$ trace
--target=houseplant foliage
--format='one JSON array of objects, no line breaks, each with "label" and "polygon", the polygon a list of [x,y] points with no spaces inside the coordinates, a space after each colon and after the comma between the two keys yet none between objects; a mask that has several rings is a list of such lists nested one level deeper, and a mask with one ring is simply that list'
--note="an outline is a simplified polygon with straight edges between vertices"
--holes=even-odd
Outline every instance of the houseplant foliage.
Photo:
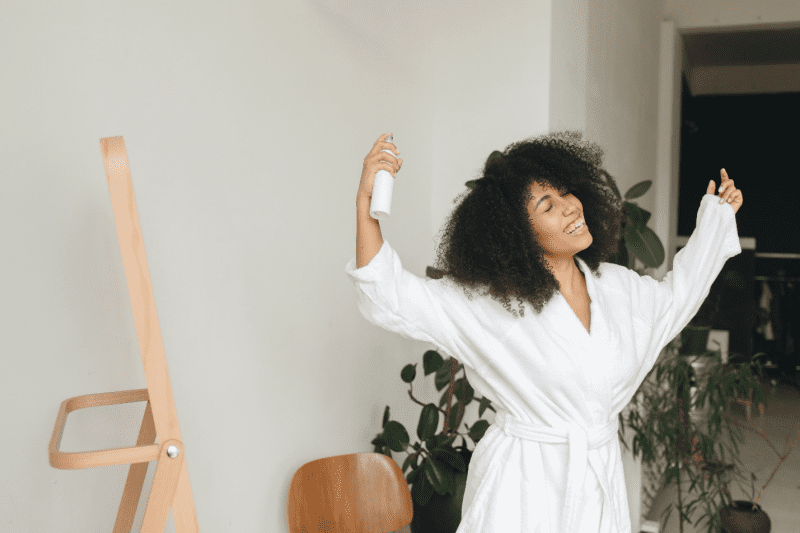
[{"label": "houseplant foliage", "polygon": [[[423,356],[424,376],[434,374],[436,390],[443,392],[438,404],[420,402],[413,394],[413,382],[416,377],[416,364],[408,364],[401,370],[401,379],[409,385],[409,398],[423,407],[415,433],[420,441],[411,445],[408,431],[401,423],[390,419],[389,405],[385,408],[381,431],[371,443],[375,446],[374,452],[392,456],[391,451],[409,453],[401,468],[410,484],[414,513],[411,529],[413,533],[454,533],[461,520],[461,505],[466,484],[466,475],[472,452],[467,447],[467,436],[477,445],[489,426],[489,422],[481,418],[486,409],[495,410],[487,398],[477,398],[465,375],[457,378],[458,371],[463,371],[463,366],[454,358],[443,359],[437,351],[429,350]],[[465,433],[458,433],[457,428],[462,424],[465,407],[473,401],[479,401],[479,419],[470,426],[464,421]],[[461,446],[453,447],[454,441],[461,435]],[[442,429],[438,431],[441,413]]]},{"label": "houseplant foliage", "polygon": [[[728,481],[742,472],[738,457],[740,444],[743,440],[741,426],[726,414],[732,398],[752,396],[753,404],[767,403],[761,384],[764,374],[758,356],[751,361],[722,364],[719,351],[713,352],[701,377],[697,376],[684,354],[679,354],[677,337],[668,346],[632,399],[627,421],[621,427],[633,429],[633,456],[641,454],[643,464],[652,465],[661,457],[666,458],[667,464],[662,486],[666,486],[674,481],[677,489],[680,529],[682,533],[684,520],[692,524],[690,517],[692,510],[702,504],[706,507],[702,517],[708,519],[708,533],[721,531],[720,511],[736,506],[728,488]],[[697,498],[690,499],[681,493],[681,475],[691,483],[687,493]],[[663,531],[672,512],[673,504],[664,510]]]}]

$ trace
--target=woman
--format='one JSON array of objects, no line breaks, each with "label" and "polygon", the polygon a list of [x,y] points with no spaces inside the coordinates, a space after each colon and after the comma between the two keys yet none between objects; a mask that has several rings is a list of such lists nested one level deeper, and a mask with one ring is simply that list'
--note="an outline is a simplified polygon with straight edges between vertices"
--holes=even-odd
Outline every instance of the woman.
[{"label": "woman", "polygon": [[[563,132],[514,143],[498,157],[489,157],[476,187],[468,191],[447,222],[435,266],[445,274],[441,280],[421,279],[404,270],[397,255],[382,238],[378,222],[368,215],[372,186],[377,169],[386,169],[395,176],[403,161],[380,150],[399,151],[381,135],[365,159],[358,193],[357,254],[344,268],[357,287],[358,307],[367,321],[406,337],[428,342],[463,363],[470,385],[498,408],[495,420],[475,448],[468,473],[458,533],[556,532],[607,533],[630,532],[631,527],[618,438],[618,417],[653,366],[661,350],[685,327],[700,307],[726,260],[741,252],[735,218],[743,198],[723,169],[718,203],[711,180],[698,212],[697,227],[686,245],[675,257],[673,270],[660,282],[605,260],[617,250],[622,213],[619,202],[607,185],[615,180],[601,168],[602,149],[581,139],[578,132]],[[532,304],[536,312],[526,317],[509,308],[509,296]],[[485,292],[477,299],[470,293],[481,286]]]}]

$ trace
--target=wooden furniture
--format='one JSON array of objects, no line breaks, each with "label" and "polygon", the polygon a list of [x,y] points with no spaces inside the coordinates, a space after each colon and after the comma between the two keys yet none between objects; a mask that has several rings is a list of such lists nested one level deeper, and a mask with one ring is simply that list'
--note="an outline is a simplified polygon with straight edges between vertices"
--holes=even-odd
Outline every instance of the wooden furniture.
[{"label": "wooden furniture", "polygon": [[[734,398],[733,400],[738,403],[745,405],[746,415],[746,419],[749,425],[751,418],[751,410],[753,391],[754,390],[750,389],[748,399],[740,398]],[[763,433],[764,403],[759,403],[758,405],[760,416],[759,414],[758,430]]]},{"label": "wooden furniture", "polygon": [[396,463],[388,456],[376,453],[359,453],[322,458],[305,464],[296,471],[290,483],[287,505],[287,520],[290,533],[377,533],[394,532],[409,525],[413,515],[411,495],[404,475]]},{"label": "wooden furniture", "polygon": [[[118,136],[100,139],[107,180],[135,323],[147,385],[145,389],[84,395],[70,398],[62,402],[49,446],[50,465],[60,469],[82,469],[124,464],[131,464],[114,527],[113,533],[130,533],[133,523],[149,461],[158,461],[140,533],[163,533],[171,508],[176,533],[195,533],[199,531],[185,456],[167,366],[128,162],[123,138]],[[135,402],[147,402],[136,446],[75,453],[59,451],[67,414],[78,409]]]}]

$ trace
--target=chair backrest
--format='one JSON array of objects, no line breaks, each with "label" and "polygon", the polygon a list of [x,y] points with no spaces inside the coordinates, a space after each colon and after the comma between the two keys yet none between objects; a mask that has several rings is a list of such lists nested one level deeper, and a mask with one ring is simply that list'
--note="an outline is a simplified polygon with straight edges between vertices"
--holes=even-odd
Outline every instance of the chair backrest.
[{"label": "chair backrest", "polygon": [[287,505],[287,516],[290,533],[381,533],[397,531],[410,524],[413,514],[411,496],[406,479],[399,467],[390,457],[377,453],[359,453],[322,458],[305,464],[296,471],[290,483]]}]

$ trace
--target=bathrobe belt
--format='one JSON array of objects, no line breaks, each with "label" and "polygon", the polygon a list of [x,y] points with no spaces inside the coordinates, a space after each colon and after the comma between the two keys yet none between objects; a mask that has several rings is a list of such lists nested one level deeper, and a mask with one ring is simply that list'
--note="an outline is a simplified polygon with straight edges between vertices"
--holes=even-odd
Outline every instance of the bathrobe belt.
[{"label": "bathrobe belt", "polygon": [[[566,443],[569,447],[568,476],[560,524],[562,533],[578,533],[576,521],[583,502],[577,499],[582,489],[587,463],[591,464],[599,480],[603,493],[606,510],[603,514],[601,531],[610,531],[609,522],[614,514],[615,527],[614,531],[623,531],[618,522],[619,510],[609,488],[605,469],[597,454],[589,455],[588,451],[603,446],[617,435],[618,421],[615,417],[605,426],[601,426],[587,432],[578,425],[571,425],[561,429],[531,424],[518,418],[503,410],[498,410],[494,423],[508,435],[542,443]],[[541,461],[537,461],[540,479],[544,479]],[[544,502],[545,494],[539,494],[540,502]]]}]

